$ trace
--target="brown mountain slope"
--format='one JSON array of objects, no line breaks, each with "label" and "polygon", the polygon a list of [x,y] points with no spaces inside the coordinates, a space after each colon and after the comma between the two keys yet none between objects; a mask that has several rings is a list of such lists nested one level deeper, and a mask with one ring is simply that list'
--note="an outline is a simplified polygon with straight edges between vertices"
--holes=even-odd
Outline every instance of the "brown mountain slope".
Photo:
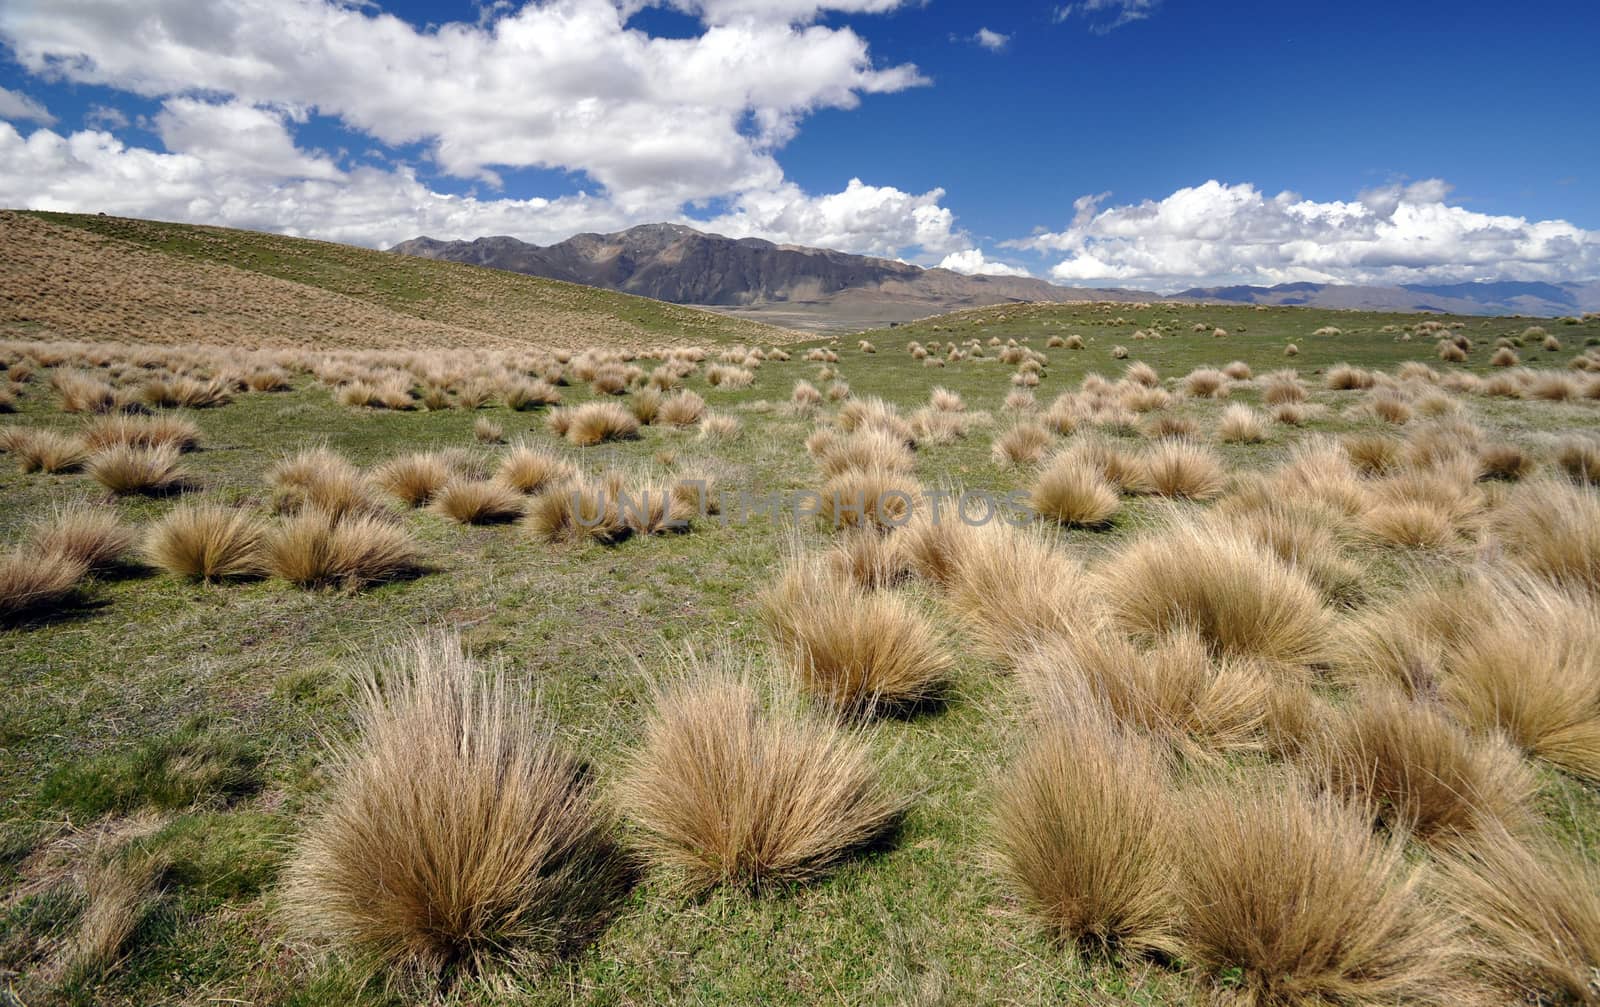
[{"label": "brown mountain slope", "polygon": [[1005,303],[1152,299],[1154,295],[1133,291],[1066,288],[1029,277],[970,276],[943,269],[927,269],[897,261],[747,238],[734,239],[675,224],[648,224],[611,234],[581,234],[553,245],[539,246],[502,236],[447,242],[419,236],[389,249],[400,255],[459,262],[580,283],[792,326],[826,330],[858,329],[894,321],[905,321],[957,309]]},{"label": "brown mountain slope", "polygon": [[219,343],[247,348],[291,346],[386,348],[636,346],[736,340],[767,342],[792,341],[797,333],[623,294],[449,263],[408,259],[348,246],[246,231],[94,216],[0,211],[0,335],[175,344],[193,342]]}]

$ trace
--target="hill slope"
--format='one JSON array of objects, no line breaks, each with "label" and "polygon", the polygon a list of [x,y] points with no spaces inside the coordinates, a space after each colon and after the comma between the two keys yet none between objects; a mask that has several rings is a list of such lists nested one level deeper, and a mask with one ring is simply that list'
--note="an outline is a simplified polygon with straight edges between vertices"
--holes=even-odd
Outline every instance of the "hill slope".
[{"label": "hill slope", "polygon": [[398,256],[341,245],[256,232],[89,215],[0,211],[0,335],[171,343],[201,341],[250,347],[293,346],[396,348],[639,345],[685,342],[790,341],[799,334],[680,306],[548,280]]},{"label": "hill slope", "polygon": [[925,269],[898,261],[752,239],[733,239],[674,224],[649,224],[610,234],[581,234],[554,245],[540,246],[503,236],[445,242],[422,236],[396,245],[389,251],[403,255],[446,260],[587,284],[682,304],[698,305],[815,329],[858,329],[878,322],[903,321],[962,308],[1016,302],[1151,299],[1156,296],[1135,291],[1071,289],[1028,277],[970,276],[943,269]]},{"label": "hill slope", "polygon": [[1195,288],[1173,295],[1173,299],[1394,312],[1436,312],[1469,315],[1506,315],[1517,314],[1550,317],[1600,310],[1600,282],[1555,284],[1540,282],[1481,282],[1433,285],[1365,286],[1307,283],[1288,283],[1269,287],[1244,285],[1227,287]]}]

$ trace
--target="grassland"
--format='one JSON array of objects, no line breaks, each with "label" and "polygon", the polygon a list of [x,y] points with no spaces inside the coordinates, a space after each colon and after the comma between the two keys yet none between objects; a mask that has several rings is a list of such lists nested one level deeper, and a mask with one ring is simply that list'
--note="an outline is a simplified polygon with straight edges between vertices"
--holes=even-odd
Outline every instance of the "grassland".
[{"label": "grassland", "polygon": [[178,345],[206,342],[245,348],[290,346],[361,349],[586,345],[636,346],[736,339],[773,341],[796,337],[771,327],[637,297],[545,279],[266,233],[94,215],[4,210],[0,220],[0,335]]},{"label": "grassland", "polygon": [[[687,645],[752,654],[762,675],[781,676],[758,616],[757,597],[794,553],[824,550],[836,536],[811,521],[696,522],[687,534],[638,536],[614,545],[539,542],[520,524],[468,528],[421,509],[396,514],[423,551],[422,575],[357,591],[300,589],[273,578],[194,584],[136,563],[89,579],[72,602],[0,628],[0,818],[0,982],[19,1003],[409,1003],[410,995],[323,953],[279,907],[282,867],[328,782],[325,740],[349,738],[353,670],[418,628],[457,630],[474,656],[504,662],[603,786],[614,783],[675,652]],[[481,1004],[1205,1003],[1239,977],[1184,961],[1084,953],[1056,941],[999,880],[992,825],[995,780],[1015,755],[1031,702],[1005,661],[977,643],[939,587],[917,577],[897,589],[950,635],[954,660],[944,701],[929,710],[874,720],[865,732],[889,789],[910,803],[898,828],[813,881],[755,892],[729,885],[692,895],[646,868],[597,940],[535,979],[488,976],[451,987],[444,1000]],[[1298,310],[1125,304],[989,308],[865,334],[871,354],[847,338],[833,347],[852,399],[879,396],[909,416],[938,384],[965,399],[965,435],[916,450],[915,475],[923,485],[1025,490],[1037,468],[997,462],[991,441],[1095,372],[1115,381],[1132,362],[1149,363],[1172,393],[1192,369],[1243,360],[1255,373],[1224,401],[1178,395],[1157,414],[1190,418],[1232,474],[1270,472],[1314,436],[1416,431],[1428,420],[1389,424],[1369,412],[1370,390],[1328,390],[1325,374],[1338,363],[1391,372],[1409,360],[1487,380],[1494,341],[1516,339],[1523,364],[1595,381],[1567,363],[1600,341],[1598,322],[1542,323],[1562,348],[1546,352],[1525,319],[1436,319],[1475,344],[1466,364],[1442,364],[1417,317]],[[759,361],[749,388],[710,387],[703,365],[686,384],[741,425],[735,437],[709,443],[692,428],[645,425],[638,438],[576,448],[546,431],[544,409],[361,409],[340,405],[328,384],[297,370],[287,391],[242,393],[215,409],[173,410],[201,428],[201,448],[184,458],[193,485],[180,496],[110,497],[85,473],[28,474],[0,465],[0,541],[19,543],[32,522],[66,500],[93,499],[142,527],[189,499],[271,512],[265,472],[296,448],[322,443],[367,470],[403,452],[453,447],[490,461],[506,450],[474,439],[479,419],[559,452],[586,472],[713,473],[725,493],[816,489],[821,480],[803,442],[841,409],[828,401],[808,416],[787,407],[796,380],[828,386],[806,354],[821,342],[788,345],[790,358]],[[492,275],[444,297],[436,285],[467,267],[379,259],[202,229],[50,215],[34,219],[201,265],[262,275],[439,326],[385,347],[448,347],[482,332],[506,349],[531,339],[518,319],[560,303],[559,285]],[[1449,417],[1474,424],[1484,442],[1514,442],[1550,474],[1561,438],[1595,431],[1600,401],[1484,396],[1423,381],[1405,386],[1408,401],[1441,394]],[[159,863],[159,895],[103,975],[66,965],[84,907],[88,864],[108,854]],[[1447,548],[1402,549],[1353,534],[1341,548],[1361,571],[1358,591],[1328,608],[1342,625],[1437,573],[1473,563],[1479,518]],[[1105,527],[1040,530],[1052,549],[1096,569],[1132,541],[1209,504],[1129,494]],[[630,322],[634,339],[722,348],[734,339],[771,346],[772,332],[591,291],[589,308]],[[1541,831],[1574,850],[1600,843],[1600,799],[1592,780],[1532,758]],[[1303,425],[1268,423],[1264,443],[1216,443],[1212,432],[1225,406],[1262,404],[1264,374],[1292,366],[1310,391]],[[87,419],[62,413],[46,368],[35,368],[6,424],[77,433]],[[1014,340],[1046,355],[1032,409],[1007,407],[1014,372],[988,342]],[[908,340],[985,344],[984,354],[931,367],[906,352]],[[1130,451],[1152,443],[1137,426],[1109,425],[1098,436]],[[1225,773],[1270,775],[1275,762],[1261,753],[1227,759]],[[546,345],[607,343],[576,320]],[[265,328],[259,342],[305,349],[304,337]],[[1503,502],[1506,484],[1479,483],[1482,512]],[[577,381],[561,390],[569,407],[596,397]],[[338,340],[352,346],[367,317],[354,315]],[[1084,349],[1046,348],[1052,337],[1073,335]],[[1346,694],[1325,681],[1316,687],[1333,704]],[[1055,447],[1090,435],[1089,421]]]}]

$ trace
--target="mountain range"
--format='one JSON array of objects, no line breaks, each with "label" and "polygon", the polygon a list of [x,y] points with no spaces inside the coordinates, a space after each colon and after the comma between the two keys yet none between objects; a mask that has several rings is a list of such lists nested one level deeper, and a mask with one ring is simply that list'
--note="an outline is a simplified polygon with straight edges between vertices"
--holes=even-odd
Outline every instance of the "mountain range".
[{"label": "mountain range", "polygon": [[1181,300],[1460,314],[1558,316],[1600,310],[1600,283],[1485,282],[1442,285],[1360,286],[1309,283],[1195,288],[1169,295],[1131,289],[1067,287],[1030,277],[968,275],[941,268],[927,269],[899,261],[749,238],[732,239],[678,224],[646,224],[611,234],[584,233],[545,247],[502,236],[446,242],[423,236],[394,245],[392,253],[463,263],[587,285],[674,303],[699,306],[780,326],[825,331],[853,330],[910,320],[962,308],[1015,302],[1128,301]]}]

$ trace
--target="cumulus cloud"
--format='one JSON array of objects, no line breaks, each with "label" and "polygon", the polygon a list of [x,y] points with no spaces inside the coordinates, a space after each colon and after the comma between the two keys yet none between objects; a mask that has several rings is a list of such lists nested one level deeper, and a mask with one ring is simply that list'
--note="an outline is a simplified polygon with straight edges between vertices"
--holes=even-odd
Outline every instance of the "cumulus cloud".
[{"label": "cumulus cloud", "polygon": [[627,26],[636,5],[597,0],[560,0],[492,14],[485,24],[455,23],[421,31],[396,17],[326,0],[156,0],[132,5],[95,0],[12,0],[0,7],[0,35],[27,71],[161,99],[198,93],[225,95],[241,106],[314,110],[390,146],[423,143],[440,170],[457,177],[493,179],[499,167],[541,167],[582,173],[622,207],[662,215],[685,203],[779,185],[783,177],[772,152],[792,137],[801,119],[820,108],[852,108],[864,94],[895,91],[925,83],[914,65],[875,66],[864,40],[851,29],[807,23],[823,9],[888,10],[891,0],[835,0],[831,2],[710,0],[685,5],[707,20],[703,32],[690,38],[657,38]]},{"label": "cumulus cloud", "polygon": [[1062,231],[1041,233],[1006,245],[1046,253],[1067,253],[1049,272],[1061,282],[1114,282],[1168,290],[1196,284],[1308,282],[1383,284],[1510,279],[1556,281],[1589,278],[1600,272],[1600,232],[1587,231],[1561,220],[1531,221],[1523,217],[1487,215],[1448,203],[1449,186],[1438,179],[1370,189],[1351,201],[1316,202],[1287,191],[1270,197],[1250,184],[1227,185],[1214,180],[1177,191],[1163,199],[1102,208],[1107,194],[1079,198],[1072,223]]},{"label": "cumulus cloud", "polygon": [[46,107],[26,94],[0,87],[0,119],[18,121],[33,121],[47,126],[55,124],[57,118],[51,114]]},{"label": "cumulus cloud", "polygon": [[1010,40],[1010,36],[992,30],[986,27],[981,27],[970,39],[983,48],[996,52],[1003,50]]},{"label": "cumulus cloud", "polygon": [[981,250],[974,248],[950,253],[938,263],[938,267],[969,275],[988,275],[1028,277],[1032,275],[1026,268],[988,259]]},{"label": "cumulus cloud", "polygon": [[[483,5],[478,20],[419,29],[375,7],[331,0],[154,0],[134,5],[101,0],[12,0],[0,6],[0,37],[23,68],[43,77],[112,88],[162,103],[147,125],[161,147],[128,146],[104,130],[128,125],[113,108],[86,117],[87,129],[75,133],[0,131],[0,204],[116,213],[267,229],[380,246],[422,233],[450,239],[506,232],[540,243],[649,221],[674,220],[737,234],[887,256],[939,256],[968,245],[937,189],[919,195],[855,180],[841,193],[808,194],[786,179],[774,155],[816,109],[855,107],[863,96],[926,84],[914,65],[876,65],[864,40],[848,27],[816,23],[827,12],[870,13],[892,10],[906,0],[657,0],[702,20],[701,32],[684,38],[657,38],[629,25],[639,0],[571,0]],[[584,191],[555,198],[483,198],[441,192],[395,152],[420,145],[431,171],[498,187],[505,168],[553,168],[576,175]],[[315,113],[373,142],[374,162],[357,167],[296,143],[295,128]]]},{"label": "cumulus cloud", "polygon": [[1056,22],[1063,22],[1076,17],[1085,20],[1093,33],[1103,35],[1125,25],[1148,18],[1160,7],[1162,0],[1081,0],[1059,6],[1053,11]]}]

